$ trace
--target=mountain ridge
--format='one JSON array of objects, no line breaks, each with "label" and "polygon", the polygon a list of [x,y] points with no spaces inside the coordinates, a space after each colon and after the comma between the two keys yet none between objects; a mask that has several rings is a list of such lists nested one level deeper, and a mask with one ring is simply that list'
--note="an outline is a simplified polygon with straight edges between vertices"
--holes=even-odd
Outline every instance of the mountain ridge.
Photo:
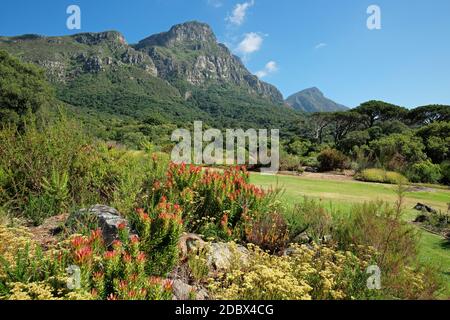
[{"label": "mountain ridge", "polygon": [[311,87],[298,92],[288,97],[285,101],[288,105],[297,110],[309,113],[320,112],[328,112],[345,111],[350,109],[343,105],[337,103],[328,98],[316,87]]},{"label": "mountain ridge", "polygon": [[[150,123],[173,124],[184,126],[196,120],[201,120],[216,128],[237,127],[247,128],[264,127],[273,127],[282,128],[301,116],[284,104],[283,96],[276,87],[261,81],[247,70],[239,58],[233,55],[225,45],[218,43],[212,30],[208,25],[197,22],[189,22],[173,26],[170,30],[146,38],[136,44],[128,44],[124,36],[118,31],[87,32],[66,36],[51,36],[27,35],[12,37],[0,37],[0,50],[4,50],[26,62],[37,64],[46,71],[47,77],[56,89],[58,98],[76,109],[105,119],[105,115],[110,115],[125,126],[130,121]],[[102,120],[108,131],[108,120]]]}]

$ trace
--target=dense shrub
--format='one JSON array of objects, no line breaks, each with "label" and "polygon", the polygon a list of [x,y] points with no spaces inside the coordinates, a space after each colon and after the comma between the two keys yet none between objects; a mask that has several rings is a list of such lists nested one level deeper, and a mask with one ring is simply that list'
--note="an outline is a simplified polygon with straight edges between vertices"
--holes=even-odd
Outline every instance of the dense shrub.
[{"label": "dense shrub", "polygon": [[[137,236],[130,237],[121,227],[120,240],[114,241],[111,252],[107,249],[102,238],[100,230],[94,231],[88,236],[80,236],[76,235],[62,244],[60,249],[49,251],[44,253],[37,247],[26,246],[17,250],[15,256],[9,255],[8,260],[1,254],[0,275],[0,297],[9,299],[29,300],[33,299],[42,300],[70,299],[149,300],[172,299],[172,282],[151,276],[146,270],[148,262],[148,256],[142,251],[141,244]],[[68,266],[75,266],[80,269],[79,279],[70,277],[67,270]],[[10,243],[8,247],[14,247]]]},{"label": "dense shrub", "polygon": [[288,171],[302,173],[301,160],[301,158],[297,156],[291,155],[286,153],[282,153],[280,159],[280,166],[279,170],[282,171]]},{"label": "dense shrub", "polygon": [[137,231],[141,239],[141,248],[150,258],[147,267],[147,272],[153,275],[164,276],[171,272],[178,261],[179,252],[178,249],[178,242],[183,231],[182,210],[179,206],[169,203],[164,197],[157,206],[147,213],[140,209],[131,218],[133,228]]},{"label": "dense shrub", "polygon": [[15,126],[7,126],[0,130],[0,190],[0,205],[6,205],[14,214],[23,216],[38,225],[47,217],[61,213],[74,206],[85,206],[100,203],[115,206],[122,212],[131,211],[139,205],[138,197],[141,193],[146,176],[151,170],[150,156],[143,153],[134,153],[102,142],[94,142],[86,136],[77,124],[61,116],[54,121],[42,123],[33,119],[27,121],[23,129],[19,131]]},{"label": "dense shrub", "polygon": [[289,240],[289,228],[283,216],[279,213],[275,211],[261,216],[248,227],[246,231],[246,237],[248,242],[256,245],[262,249],[274,253],[278,253],[285,249]]},{"label": "dense shrub", "polygon": [[34,65],[22,63],[19,59],[13,57],[4,51],[0,51],[0,123],[13,122],[18,123],[21,117],[25,115],[28,111],[35,112],[44,106],[48,106],[54,98],[53,90],[47,82],[46,83],[44,72]]},{"label": "dense shrub", "polygon": [[402,195],[395,206],[382,202],[367,203],[353,206],[349,215],[341,215],[336,222],[333,235],[342,250],[350,250],[358,255],[358,245],[369,246],[374,248],[378,254],[376,258],[376,263],[382,271],[382,279],[384,295],[402,299],[426,299],[434,297],[440,286],[436,273],[420,265],[418,261],[419,237],[419,230],[403,220],[402,201]]},{"label": "dense shrub", "polygon": [[330,248],[316,246],[312,248],[304,246],[294,246],[292,255],[280,257],[271,255],[258,248],[251,248],[251,254],[246,264],[236,263],[231,270],[211,283],[210,288],[214,299],[239,300],[317,300],[330,299],[334,300],[347,299],[368,298],[377,293],[368,291],[366,284],[366,268],[371,262],[370,253],[364,260],[358,259],[354,254],[337,251]]},{"label": "dense shrub", "polygon": [[348,158],[341,152],[337,150],[333,149],[325,149],[318,155],[317,159],[319,163],[319,168],[321,171],[325,171],[342,170],[348,168]]},{"label": "dense shrub", "polygon": [[155,181],[151,194],[151,200],[148,206],[154,206],[164,197],[172,203],[180,205],[183,211],[183,220],[187,231],[201,234],[207,237],[219,238],[224,240],[235,239],[245,240],[245,228],[261,215],[271,211],[271,205],[277,196],[276,192],[263,190],[249,183],[249,175],[245,168],[229,168],[224,171],[205,169],[190,165],[183,164],[179,165],[172,163],[169,167],[166,179],[162,181]]},{"label": "dense shrub", "polygon": [[396,172],[388,171],[381,169],[367,169],[362,171],[356,175],[356,179],[367,182],[384,183],[392,184],[407,183],[408,179],[401,174]]},{"label": "dense shrub", "polygon": [[450,161],[444,161],[441,165],[441,171],[443,178],[442,177],[442,182],[445,184],[450,185]]},{"label": "dense shrub", "polygon": [[413,164],[408,171],[408,175],[409,179],[413,182],[432,183],[438,183],[442,179],[441,168],[438,164],[433,164],[431,161],[427,160],[417,163]]},{"label": "dense shrub", "polygon": [[370,143],[370,148],[373,150],[374,154],[381,165],[389,170],[397,171],[401,171],[405,170],[408,164],[415,163],[426,159],[426,154],[424,153],[425,147],[421,138],[417,137],[410,133],[404,134],[393,134],[379,139]]},{"label": "dense shrub", "polygon": [[288,210],[285,215],[291,234],[291,240],[295,240],[296,237],[303,233],[305,233],[313,240],[317,243],[330,236],[332,232],[332,216],[324,207],[321,203],[315,200],[305,198],[304,200],[296,204],[292,210]]}]

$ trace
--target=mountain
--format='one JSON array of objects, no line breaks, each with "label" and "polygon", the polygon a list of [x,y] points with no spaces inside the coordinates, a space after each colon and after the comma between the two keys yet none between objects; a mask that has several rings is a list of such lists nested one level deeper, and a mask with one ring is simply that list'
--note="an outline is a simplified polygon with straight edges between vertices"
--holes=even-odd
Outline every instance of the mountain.
[{"label": "mountain", "polygon": [[155,61],[159,76],[169,81],[181,79],[195,86],[202,86],[215,83],[226,83],[245,88],[251,94],[255,94],[267,98],[275,103],[283,103],[283,96],[275,87],[261,81],[247,70],[239,58],[233,55],[225,45],[219,43],[210,27],[206,24],[195,22],[189,22],[173,26],[169,31],[151,36],[139,42],[134,48],[149,55]]},{"label": "mountain", "polygon": [[315,87],[304,90],[292,95],[286,99],[286,103],[293,108],[297,110],[310,113],[319,112],[326,112],[345,111],[350,109],[333,101],[325,97],[323,93],[319,89]]},{"label": "mountain", "polygon": [[[183,127],[198,119],[218,128],[236,127],[251,128],[265,127],[284,128],[301,116],[284,105],[282,94],[273,86],[261,81],[249,72],[239,58],[233,55],[224,45],[217,42],[216,37],[208,25],[197,22],[188,22],[171,27],[169,31],[150,36],[134,45],[128,44],[123,35],[116,31],[77,34],[69,36],[51,37],[35,35],[26,35],[14,37],[0,37],[0,50],[5,50],[27,62],[31,62],[44,68],[50,82],[54,85],[59,99],[71,107],[75,114],[85,115],[84,120],[89,123],[93,117],[97,119],[93,125],[101,127],[106,138],[116,139],[118,135],[135,133],[129,126],[138,127],[146,135],[149,129],[142,126],[172,124]],[[127,132],[117,133],[118,126]],[[111,128],[112,122],[116,128]]]}]

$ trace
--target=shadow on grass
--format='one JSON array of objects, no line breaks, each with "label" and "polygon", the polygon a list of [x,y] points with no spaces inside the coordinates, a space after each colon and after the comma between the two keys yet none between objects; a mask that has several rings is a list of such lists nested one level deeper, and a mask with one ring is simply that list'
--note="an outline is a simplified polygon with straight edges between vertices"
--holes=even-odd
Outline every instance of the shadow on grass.
[{"label": "shadow on grass", "polygon": [[450,250],[450,240],[442,240],[440,243],[440,247],[443,249]]}]

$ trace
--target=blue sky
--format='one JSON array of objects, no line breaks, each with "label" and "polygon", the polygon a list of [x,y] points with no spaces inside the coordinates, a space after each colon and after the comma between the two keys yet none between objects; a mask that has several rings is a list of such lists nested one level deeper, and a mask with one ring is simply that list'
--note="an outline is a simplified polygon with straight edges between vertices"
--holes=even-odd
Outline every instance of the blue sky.
[{"label": "blue sky", "polygon": [[[82,32],[120,30],[131,44],[154,33],[164,31],[174,24],[192,20],[202,21],[211,25],[220,41],[227,44],[234,52],[242,57],[249,70],[262,76],[264,80],[277,86],[285,96],[312,86],[319,87],[327,96],[340,103],[353,107],[367,100],[378,99],[409,107],[433,103],[450,104],[450,0],[237,0],[85,0],[44,0],[40,1],[18,0],[2,0],[0,7],[0,35],[15,35],[29,33],[49,35],[62,35],[76,33],[66,28],[66,9],[70,4],[80,5],[82,15]],[[365,24],[368,18],[367,9],[373,3],[381,8],[381,30],[369,30]]]}]

